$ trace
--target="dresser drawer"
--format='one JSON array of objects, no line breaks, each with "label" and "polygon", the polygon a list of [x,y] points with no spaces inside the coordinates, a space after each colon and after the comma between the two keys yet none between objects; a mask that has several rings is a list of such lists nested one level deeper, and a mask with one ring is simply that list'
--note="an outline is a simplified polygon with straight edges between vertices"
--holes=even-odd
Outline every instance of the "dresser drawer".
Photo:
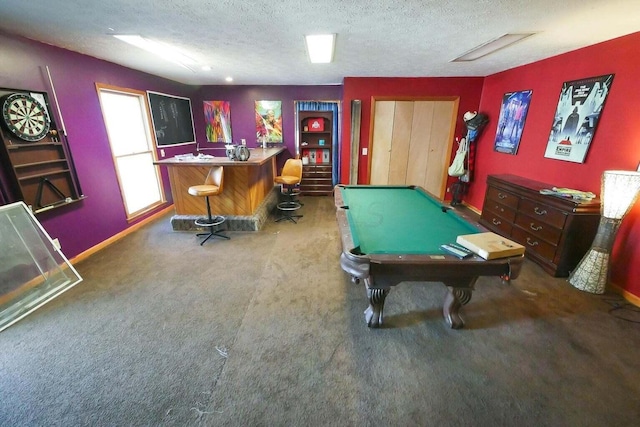
[{"label": "dresser drawer", "polygon": [[556,252],[557,247],[525,231],[519,227],[514,226],[512,232],[512,236],[514,240],[523,245],[524,245],[527,251],[533,252],[544,259],[550,262],[553,262]]},{"label": "dresser drawer", "polygon": [[495,187],[490,187],[487,189],[486,198],[488,199],[510,208],[517,209],[519,200],[520,198],[512,193],[505,191]]},{"label": "dresser drawer", "polygon": [[539,220],[538,218],[534,218],[524,214],[519,213],[516,218],[515,224],[525,230],[534,237],[542,239],[557,246],[562,234],[562,230]]},{"label": "dresser drawer", "polygon": [[533,218],[537,218],[538,221],[548,224],[560,229],[564,227],[567,215],[561,211],[557,209],[541,203],[528,199],[523,198],[519,207],[519,211]]},{"label": "dresser drawer", "polygon": [[505,219],[491,212],[483,211],[481,219],[481,223],[487,227],[495,231],[499,234],[509,236],[511,232],[512,228],[512,222]]},{"label": "dresser drawer", "polygon": [[494,200],[487,200],[484,205],[483,209],[486,210],[492,214],[499,216],[505,220],[509,222],[514,222],[516,215],[516,210],[513,208],[506,205],[500,203]]}]

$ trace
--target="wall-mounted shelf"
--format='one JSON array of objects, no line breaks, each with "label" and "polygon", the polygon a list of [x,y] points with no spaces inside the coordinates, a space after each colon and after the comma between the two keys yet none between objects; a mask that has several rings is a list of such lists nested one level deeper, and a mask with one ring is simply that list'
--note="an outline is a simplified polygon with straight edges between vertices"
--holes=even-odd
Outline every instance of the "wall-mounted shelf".
[{"label": "wall-mounted shelf", "polygon": [[18,142],[12,141],[12,144],[6,147],[9,150],[13,150],[28,149],[39,148],[45,146],[62,146],[63,144],[57,141],[30,143]]},{"label": "wall-mounted shelf", "polygon": [[[50,109],[46,93],[13,89],[0,89],[0,107],[11,105],[7,100],[14,94],[26,94],[21,98],[33,101],[31,105],[45,105],[49,129],[44,135],[46,128],[36,137],[41,139],[34,141],[21,139],[20,134],[7,123],[11,119],[5,119],[5,115],[0,116],[0,175],[0,191],[4,203],[23,201],[36,213],[66,205],[84,199],[77,178],[72,159],[64,136],[58,130]],[[44,117],[42,109],[40,109],[40,120]],[[17,109],[15,114],[19,115]]]}]

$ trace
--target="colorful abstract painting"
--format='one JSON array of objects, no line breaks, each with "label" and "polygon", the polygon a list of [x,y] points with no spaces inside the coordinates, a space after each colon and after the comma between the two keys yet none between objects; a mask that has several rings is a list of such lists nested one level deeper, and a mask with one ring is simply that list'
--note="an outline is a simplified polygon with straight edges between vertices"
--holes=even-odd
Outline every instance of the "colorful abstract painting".
[{"label": "colorful abstract painting", "polygon": [[255,101],[256,133],[257,142],[279,143],[283,143],[282,120],[282,112],[281,101],[266,101]]},{"label": "colorful abstract painting", "polygon": [[231,123],[230,114],[230,102],[226,101],[203,101],[207,141],[211,142],[232,143]]}]

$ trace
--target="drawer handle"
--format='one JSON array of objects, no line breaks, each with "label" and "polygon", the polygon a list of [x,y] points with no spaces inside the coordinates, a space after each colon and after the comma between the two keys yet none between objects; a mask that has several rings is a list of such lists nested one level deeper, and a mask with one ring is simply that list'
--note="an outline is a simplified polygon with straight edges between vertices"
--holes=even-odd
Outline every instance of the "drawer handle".
[{"label": "drawer handle", "polygon": [[527,237],[527,244],[530,246],[537,246],[539,243],[536,241],[531,241],[530,238]]},{"label": "drawer handle", "polygon": [[530,223],[530,229],[534,231],[538,231],[542,230],[543,226],[539,225],[541,226],[535,226],[535,224],[534,223]]},{"label": "drawer handle", "polygon": [[536,208],[535,206],[534,211],[537,215],[546,215],[547,213],[547,211],[543,209],[544,210],[540,210],[537,206]]},{"label": "drawer handle", "polygon": [[494,218],[493,217],[492,222],[495,226],[496,224],[496,226],[501,224],[501,221],[497,220]]},{"label": "drawer handle", "polygon": [[507,195],[502,193],[498,193],[498,197],[501,199],[505,199],[509,196]]},{"label": "drawer handle", "polygon": [[497,205],[496,204],[495,209],[501,211],[499,212],[504,212],[504,208],[500,207],[501,206]]}]

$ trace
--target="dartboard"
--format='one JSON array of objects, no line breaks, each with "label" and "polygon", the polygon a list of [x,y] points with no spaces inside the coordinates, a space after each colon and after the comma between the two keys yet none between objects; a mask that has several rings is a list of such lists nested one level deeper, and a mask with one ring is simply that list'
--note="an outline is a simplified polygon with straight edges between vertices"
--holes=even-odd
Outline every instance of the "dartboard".
[{"label": "dartboard", "polygon": [[36,99],[29,95],[24,93],[15,93],[2,98],[2,118],[9,131],[19,138],[31,142],[38,141],[46,136],[50,128],[50,121],[44,107]]}]

